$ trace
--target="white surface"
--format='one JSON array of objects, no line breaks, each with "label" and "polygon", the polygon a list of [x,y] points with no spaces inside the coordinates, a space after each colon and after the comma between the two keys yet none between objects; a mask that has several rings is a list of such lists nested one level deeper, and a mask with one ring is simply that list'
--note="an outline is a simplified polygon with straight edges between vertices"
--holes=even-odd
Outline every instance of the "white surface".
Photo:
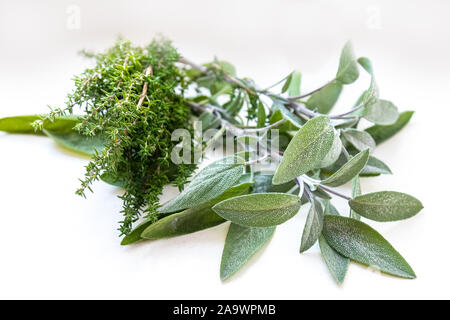
[{"label": "white surface", "polygon": [[[87,160],[62,151],[47,138],[0,134],[0,221],[0,298],[174,298],[213,299],[225,298],[274,299],[325,298],[449,298],[449,237],[450,215],[448,211],[448,134],[450,74],[450,2],[446,1],[303,1],[68,1],[16,1],[0,0],[0,116],[46,112],[46,105],[60,106],[71,87],[71,78],[88,64],[75,53],[82,48],[101,49],[111,44],[118,33],[138,43],[147,43],[158,31],[172,39],[184,55],[198,62],[210,60],[214,55],[234,62],[240,74],[249,76],[266,86],[296,68],[303,72],[303,91],[313,89],[331,78],[336,70],[340,49],[346,40],[351,39],[358,55],[370,57],[373,62],[382,97],[394,101],[401,110],[416,109],[412,122],[396,137],[378,148],[374,154],[389,164],[395,175],[362,180],[363,192],[387,189],[407,192],[421,199],[426,208],[416,217],[404,222],[374,225],[404,256],[417,272],[418,279],[411,281],[378,274],[352,263],[343,287],[334,283],[319,255],[318,246],[301,256],[298,252],[306,207],[293,219],[278,228],[270,244],[241,272],[229,282],[221,283],[219,279],[219,265],[227,224],[191,235],[127,247],[120,247],[116,229],[121,203],[116,189],[100,183],[95,186],[95,193],[84,200],[73,194]],[[353,102],[368,82],[362,79],[354,89],[346,89],[339,105],[342,110]],[[80,29],[73,30],[67,11],[74,12],[71,4],[80,9]],[[337,206],[344,212],[348,209],[343,201],[336,201]],[[348,185],[341,190],[349,192]]]}]

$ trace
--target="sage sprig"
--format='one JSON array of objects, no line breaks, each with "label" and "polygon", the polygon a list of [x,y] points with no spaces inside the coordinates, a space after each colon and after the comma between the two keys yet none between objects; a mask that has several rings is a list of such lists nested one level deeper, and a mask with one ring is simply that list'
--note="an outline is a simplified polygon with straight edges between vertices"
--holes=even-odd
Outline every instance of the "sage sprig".
[{"label": "sage sprig", "polygon": [[[291,221],[305,206],[306,224],[299,232],[300,252],[305,252],[318,243],[323,259],[336,282],[342,284],[351,261],[371,266],[392,275],[404,278],[416,278],[413,269],[388,241],[362,219],[388,223],[411,218],[422,210],[423,204],[412,196],[396,191],[381,191],[363,194],[362,178],[392,173],[389,166],[372,154],[376,146],[388,140],[405,127],[413,115],[412,111],[400,112],[392,101],[381,99],[372,61],[365,57],[356,58],[350,41],[342,50],[336,72],[323,86],[306,93],[302,90],[303,75],[296,70],[263,90],[251,78],[240,78],[233,64],[216,59],[200,66],[182,56],[168,40],[160,39],[145,47],[134,46],[128,41],[120,40],[104,53],[88,55],[96,60],[96,65],[75,78],[75,85],[65,107],[52,108],[49,114],[0,118],[0,130],[10,133],[46,135],[63,147],[91,158],[77,194],[84,196],[94,182],[99,179],[123,189],[123,217],[119,227],[123,245],[194,233],[230,221],[221,260],[220,275],[222,280],[228,279],[244,266],[273,236],[276,226]],[[343,113],[332,112],[340,97],[352,83],[359,81],[360,70],[371,79],[359,99]],[[232,135],[233,148],[191,177],[198,164],[210,150],[220,150],[220,143]],[[168,182],[178,186],[181,194],[161,205],[158,197]],[[346,217],[332,205],[333,197],[345,198],[349,206]],[[336,188],[351,183],[350,195]],[[173,161],[178,150],[183,152],[182,161]],[[371,123],[369,127],[360,124],[362,119]],[[178,129],[183,129],[183,135],[174,135]],[[196,139],[208,133],[206,141]],[[75,108],[82,112],[74,116]]]}]

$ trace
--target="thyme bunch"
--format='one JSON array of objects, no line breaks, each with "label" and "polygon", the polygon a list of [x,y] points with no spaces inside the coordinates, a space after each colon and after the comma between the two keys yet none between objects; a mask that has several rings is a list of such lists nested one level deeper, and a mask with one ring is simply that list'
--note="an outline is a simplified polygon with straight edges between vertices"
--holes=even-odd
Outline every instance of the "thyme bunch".
[{"label": "thyme bunch", "polygon": [[45,118],[35,123],[36,128],[42,127],[45,120],[51,120],[56,116],[73,113],[75,107],[84,112],[83,119],[74,128],[81,134],[87,136],[100,135],[104,141],[104,147],[96,152],[91,161],[86,167],[86,172],[76,193],[85,197],[85,191],[90,189],[93,182],[103,177],[124,187],[125,193],[119,197],[123,200],[123,219],[120,223],[120,232],[124,235],[129,233],[133,224],[140,216],[143,211],[149,220],[157,220],[158,197],[161,193],[163,186],[173,181],[181,189],[195,167],[183,164],[176,166],[170,162],[170,155],[174,144],[171,140],[171,132],[178,128],[189,128],[190,109],[183,103],[183,96],[186,86],[182,72],[175,64],[179,59],[179,54],[168,40],[156,40],[145,47],[133,46],[129,41],[119,40],[113,47],[101,54],[84,54],[96,61],[95,66],[86,70],[74,79],[75,87],[72,93],[68,95],[67,105],[65,109],[55,109]]}]

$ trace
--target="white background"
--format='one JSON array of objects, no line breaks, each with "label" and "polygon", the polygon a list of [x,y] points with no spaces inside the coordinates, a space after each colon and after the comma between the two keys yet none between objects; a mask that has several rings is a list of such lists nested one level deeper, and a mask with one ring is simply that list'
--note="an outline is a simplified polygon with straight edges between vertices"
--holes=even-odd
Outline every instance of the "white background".
[{"label": "white background", "polygon": [[[215,56],[234,62],[240,75],[251,76],[262,86],[271,84],[294,69],[303,71],[303,92],[313,89],[332,78],[336,70],[341,47],[349,39],[353,41],[357,55],[371,57],[382,97],[391,100],[402,110],[416,110],[411,123],[396,137],[378,148],[374,154],[390,165],[394,175],[362,180],[363,191],[396,190],[414,195],[423,202],[425,209],[413,219],[397,223],[372,223],[406,258],[418,275],[417,280],[404,280],[376,273],[353,263],[342,288],[336,285],[329,274],[316,246],[305,254],[298,253],[307,206],[293,219],[278,228],[270,244],[230,281],[223,283],[219,280],[220,257],[228,225],[177,238],[121,247],[116,229],[121,203],[115,188],[99,183],[95,187],[95,193],[86,200],[73,195],[88,160],[62,150],[46,137],[0,134],[0,298],[99,298],[198,299],[247,298],[251,299],[350,298],[449,298],[449,248],[448,131],[450,79],[450,1],[362,1],[287,0],[281,1],[194,1],[16,1],[0,0],[0,116],[46,112],[47,105],[61,106],[72,86],[71,77],[84,69],[89,63],[76,54],[82,48],[101,50],[112,44],[119,33],[140,45],[147,43],[159,32],[169,37],[186,57],[198,62],[206,62]],[[347,88],[339,102],[338,111],[347,109],[369,82],[366,76],[355,85]],[[348,210],[344,202],[334,202],[343,214]],[[80,26],[70,17],[80,9]],[[349,186],[344,186],[341,191],[349,193]]]}]

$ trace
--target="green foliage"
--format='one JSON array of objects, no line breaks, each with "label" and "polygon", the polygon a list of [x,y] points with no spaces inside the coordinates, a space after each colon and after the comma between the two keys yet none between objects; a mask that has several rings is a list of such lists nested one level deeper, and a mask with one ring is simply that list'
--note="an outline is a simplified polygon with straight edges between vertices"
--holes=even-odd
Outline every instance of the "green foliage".
[{"label": "green foliage", "polygon": [[318,239],[321,234],[323,226],[323,210],[322,206],[319,201],[312,197],[311,205],[306,221],[306,223],[303,231],[301,240],[300,253],[302,253],[311,248]]},{"label": "green foliage", "polygon": [[231,223],[228,232],[223,250],[220,271],[220,276],[221,280],[226,280],[238,271],[256,252],[260,250],[263,245],[271,239],[276,227],[256,228],[241,226],[237,224]]},{"label": "green foliage", "polygon": [[[0,119],[0,131],[11,133],[34,134],[41,135],[45,134],[40,130],[36,130],[32,125],[33,122],[41,119],[46,116],[40,115],[28,115],[22,116],[8,117]],[[80,116],[71,115],[69,116],[58,116],[51,120],[44,121],[43,125],[43,129],[51,130],[52,132],[56,132],[67,131],[67,129],[71,129],[80,122]]]},{"label": "green foliage", "polygon": [[347,42],[342,50],[340,59],[339,66],[336,76],[336,80],[337,80],[344,84],[350,84],[356,81],[359,77],[359,73],[357,63],[353,53],[353,48],[351,43]]},{"label": "green foliage", "polygon": [[401,255],[377,232],[369,226],[359,221],[353,219],[329,215],[324,217],[324,223],[323,234],[329,245],[342,255],[360,263],[371,266],[389,274],[405,278],[415,278],[416,276],[413,270]]},{"label": "green foliage", "polygon": [[296,134],[292,139],[284,154],[283,158],[275,173],[273,180],[273,184],[280,184],[285,183],[311,170],[319,168],[322,161],[328,153],[333,145],[334,133],[333,128],[328,117],[324,116],[319,116],[308,121],[303,127],[298,130]]},{"label": "green foliage", "polygon": [[[331,247],[328,243],[322,234],[319,238],[319,245],[322,256],[331,274],[335,280],[338,284],[342,284],[347,273],[350,260],[342,255]],[[328,200],[325,205],[324,214],[329,215],[339,216],[339,213]]]},{"label": "green foliage", "polygon": [[320,183],[325,185],[333,187],[337,187],[346,183],[354,177],[358,175],[365,166],[368,160],[369,156],[369,150],[367,149],[362,151],[353,157],[338,170],[329,177]]},{"label": "green foliage", "polygon": [[[382,236],[369,226],[359,221],[363,217],[377,221],[395,221],[414,217],[424,206],[414,197],[399,192],[385,191],[361,195],[361,178],[392,173],[386,163],[368,154],[379,144],[392,137],[408,123],[412,115],[411,111],[399,113],[396,106],[387,100],[380,99],[372,62],[364,56],[356,60],[351,44],[347,43],[342,50],[336,76],[318,89],[300,95],[302,76],[297,70],[268,88],[262,90],[252,79],[239,77],[236,69],[231,63],[217,59],[202,65],[195,64],[180,55],[168,41],[158,40],[145,47],[138,47],[120,39],[114,46],[103,53],[91,55],[96,64],[75,78],[75,87],[65,107],[52,109],[48,115],[19,116],[0,119],[0,131],[46,135],[64,147],[92,158],[77,194],[84,195],[93,182],[100,179],[110,184],[123,188],[123,218],[120,229],[122,245],[188,234],[231,221],[223,252],[220,276],[223,281],[233,275],[271,238],[276,226],[289,220],[298,213],[302,200],[311,204],[302,235],[300,252],[306,251],[318,241],[322,256],[333,278],[341,285],[347,272],[350,260],[369,265],[399,277],[414,278],[415,274],[409,265]],[[170,157],[178,141],[170,141],[174,129],[184,128],[193,134],[192,115],[201,122],[203,132],[209,129],[218,129],[212,140],[205,143],[191,142],[187,152],[198,149],[203,154],[226,134],[234,135],[233,141],[250,149],[212,162],[197,173],[185,186],[197,164],[173,164]],[[355,82],[359,76],[359,67],[370,75],[370,84],[352,108],[341,114],[328,114],[337,102],[344,86]],[[169,183],[178,186],[181,193],[161,206],[158,199],[164,185]],[[348,201],[350,218],[341,217],[331,202],[336,195]],[[352,185],[351,196],[334,189],[350,181]],[[266,163],[269,159],[277,165],[259,173],[257,165]],[[359,126],[362,118],[376,124],[364,130]],[[275,149],[277,136],[271,129],[279,130],[279,149]],[[280,95],[270,91],[278,85],[282,86]],[[83,114],[77,116],[72,115],[75,109]]]},{"label": "green foliage", "polygon": [[162,213],[170,213],[193,207],[204,203],[217,197],[239,181],[243,173],[243,159],[233,156],[231,157],[223,158],[211,164],[198,173],[183,191],[178,196],[162,206],[158,211]]},{"label": "green foliage", "polygon": [[278,225],[290,219],[298,213],[301,205],[300,198],[296,196],[283,193],[256,193],[254,194],[240,196],[228,199],[216,204],[213,208],[214,211],[225,219],[237,224],[250,227],[266,227]]},{"label": "green foliage", "polygon": [[397,120],[394,124],[390,125],[375,125],[366,129],[365,131],[370,134],[376,143],[378,145],[384,142],[389,139],[401,130],[410,120],[414,112],[412,111],[405,111],[400,114]]},{"label": "green foliage", "polygon": [[396,221],[410,218],[417,214],[423,207],[422,203],[414,197],[403,193],[391,191],[381,191],[358,196],[348,202],[352,209],[360,215],[369,219],[382,222],[392,221]]},{"label": "green foliage", "polygon": [[314,110],[320,113],[325,114],[329,113],[333,107],[336,103],[342,91],[343,87],[341,83],[337,81],[333,81],[333,82],[329,84],[321,90],[311,95],[309,99],[307,100],[306,104],[309,109]]}]

